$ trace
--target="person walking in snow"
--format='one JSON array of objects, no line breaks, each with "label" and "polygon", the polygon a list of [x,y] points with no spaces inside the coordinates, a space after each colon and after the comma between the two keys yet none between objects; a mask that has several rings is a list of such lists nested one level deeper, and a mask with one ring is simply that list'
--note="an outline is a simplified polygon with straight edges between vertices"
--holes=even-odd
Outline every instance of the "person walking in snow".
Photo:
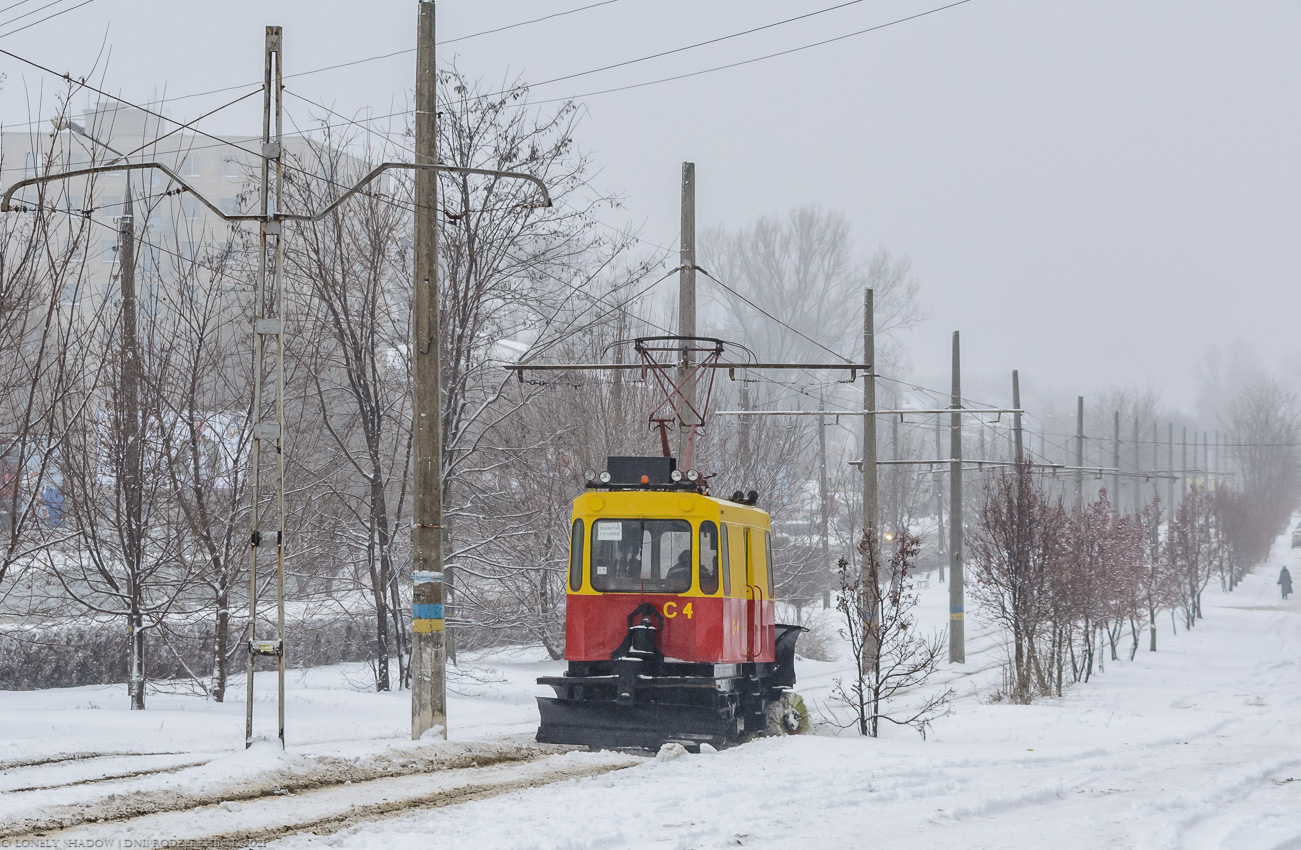
[{"label": "person walking in snow", "polygon": [[1283,600],[1292,592],[1292,580],[1288,570],[1285,565],[1281,570],[1277,582],[1280,586]]}]

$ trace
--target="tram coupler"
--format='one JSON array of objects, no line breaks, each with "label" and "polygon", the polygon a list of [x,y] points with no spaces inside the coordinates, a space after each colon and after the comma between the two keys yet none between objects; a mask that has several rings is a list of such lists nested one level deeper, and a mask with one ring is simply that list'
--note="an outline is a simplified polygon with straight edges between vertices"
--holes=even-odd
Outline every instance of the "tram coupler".
[{"label": "tram coupler", "polygon": [[636,694],[639,678],[644,673],[652,675],[658,672],[662,656],[656,644],[659,638],[663,624],[663,617],[655,607],[648,603],[641,603],[628,617],[628,631],[624,641],[611,655],[617,677],[616,703],[620,705],[632,705],[636,700]]}]

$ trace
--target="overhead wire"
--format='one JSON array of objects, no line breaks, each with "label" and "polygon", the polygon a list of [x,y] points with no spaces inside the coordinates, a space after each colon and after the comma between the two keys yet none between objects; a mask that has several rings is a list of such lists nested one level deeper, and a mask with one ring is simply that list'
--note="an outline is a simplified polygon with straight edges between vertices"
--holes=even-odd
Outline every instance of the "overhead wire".
[{"label": "overhead wire", "polygon": [[32,0],[18,0],[18,2],[13,3],[0,9],[0,15],[14,8],[24,5],[29,2],[32,2]]},{"label": "overhead wire", "polygon": [[[0,28],[4,27],[30,16],[38,13],[52,6],[55,6],[67,0],[52,0],[44,5],[3,22],[0,22]],[[0,14],[4,14],[1,10]]]},{"label": "overhead wire", "polygon": [[581,93],[564,97],[532,100],[526,105],[533,106],[560,101],[580,99],[621,92],[685,79],[752,64],[822,46],[902,24],[972,2],[972,0],[958,0],[949,4],[852,32],[760,56],[648,81]]},{"label": "overhead wire", "polygon": [[[534,87],[560,82],[640,63],[741,37],[801,20],[817,16],[861,3],[866,0],[848,0],[839,4],[744,30],[734,32],[713,38],[623,61],[547,79],[531,84]],[[485,94],[479,97],[488,98],[508,94],[509,90]]]},{"label": "overhead wire", "polygon": [[0,38],[4,38],[38,25],[52,19],[76,10],[95,1],[96,0],[85,0],[75,6],[69,7],[13,30],[0,34]]},{"label": "overhead wire", "polygon": [[[592,9],[600,6],[609,5],[620,0],[603,0],[595,3],[508,25],[436,42],[441,45],[462,41]],[[414,47],[284,75],[283,79],[292,79],[414,53]],[[144,102],[150,106],[155,106],[242,89],[251,85],[262,85],[261,80],[247,83],[224,86],[172,97],[162,100]],[[7,125],[16,128],[40,125],[44,121],[33,121],[22,124]],[[25,3],[32,0],[19,0],[19,2],[0,10],[0,14]],[[49,72],[71,81],[71,75]],[[410,110],[395,114],[410,114]],[[81,6],[94,0],[86,0]]]}]

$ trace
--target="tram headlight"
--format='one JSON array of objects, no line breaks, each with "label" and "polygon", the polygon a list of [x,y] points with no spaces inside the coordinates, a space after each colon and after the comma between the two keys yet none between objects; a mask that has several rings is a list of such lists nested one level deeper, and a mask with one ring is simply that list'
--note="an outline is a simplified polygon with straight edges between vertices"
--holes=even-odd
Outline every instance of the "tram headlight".
[{"label": "tram headlight", "polygon": [[604,484],[608,484],[611,480],[611,474],[607,471],[602,471],[599,475],[599,481]]},{"label": "tram headlight", "polygon": [[586,482],[590,484],[595,482],[597,478],[597,473],[593,470],[589,469],[584,471],[584,478]]},{"label": "tram headlight", "polygon": [[681,470],[673,469],[670,473],[670,477],[672,481],[676,483],[681,481],[683,477]]},{"label": "tram headlight", "polygon": [[689,481],[694,482],[698,480],[700,476],[698,472],[694,469],[687,470],[686,476]]}]

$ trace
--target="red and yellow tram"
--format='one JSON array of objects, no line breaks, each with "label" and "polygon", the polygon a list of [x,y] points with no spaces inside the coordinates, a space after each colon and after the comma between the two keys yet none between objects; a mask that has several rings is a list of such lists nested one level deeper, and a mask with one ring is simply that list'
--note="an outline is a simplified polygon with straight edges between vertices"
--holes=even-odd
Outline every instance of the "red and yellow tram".
[{"label": "red and yellow tram", "polygon": [[574,499],[567,595],[565,675],[538,679],[555,690],[555,697],[538,697],[541,724],[536,738],[543,742],[656,748],[671,740],[693,747],[705,742],[718,746],[767,730],[786,690],[794,685],[794,649],[800,627],[776,624],[769,514],[755,506],[755,493],[723,499],[708,495],[694,473],[679,474],[672,458],[610,458],[606,472],[589,476],[588,491]]}]

